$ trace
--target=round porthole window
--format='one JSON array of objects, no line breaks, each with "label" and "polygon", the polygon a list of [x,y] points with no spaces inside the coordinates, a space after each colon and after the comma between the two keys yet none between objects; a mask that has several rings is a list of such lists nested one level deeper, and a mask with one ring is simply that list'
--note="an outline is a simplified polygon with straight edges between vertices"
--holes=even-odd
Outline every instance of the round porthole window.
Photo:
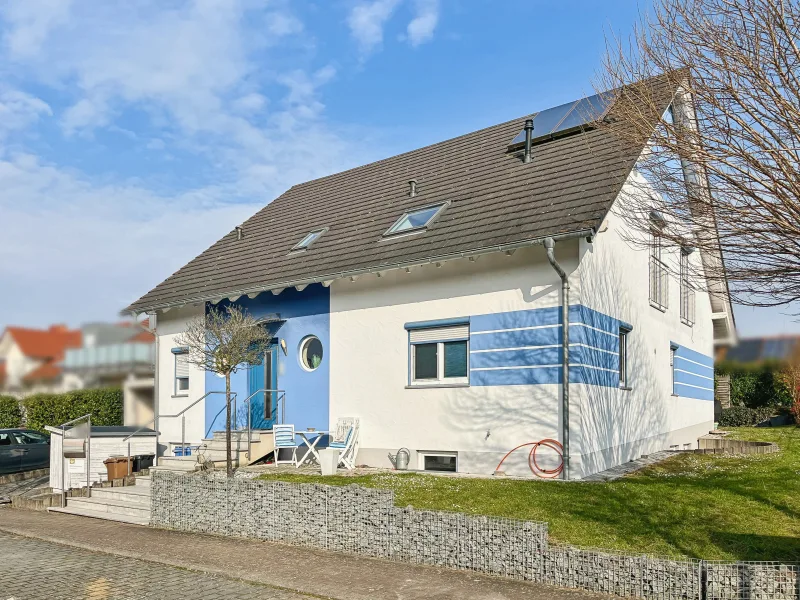
[{"label": "round porthole window", "polygon": [[323,347],[321,342],[317,337],[312,335],[303,339],[300,345],[300,355],[299,357],[301,365],[306,371],[315,371],[320,365],[323,358]]}]

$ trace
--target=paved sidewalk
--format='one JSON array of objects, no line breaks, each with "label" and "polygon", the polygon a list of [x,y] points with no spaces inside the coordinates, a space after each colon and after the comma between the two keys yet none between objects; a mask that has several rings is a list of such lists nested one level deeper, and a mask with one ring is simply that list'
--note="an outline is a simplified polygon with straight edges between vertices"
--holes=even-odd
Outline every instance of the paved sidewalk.
[{"label": "paved sidewalk", "polygon": [[0,599],[29,600],[51,600],[87,598],[94,600],[160,598],[175,600],[188,597],[201,598],[255,600],[310,600],[312,596],[302,595],[218,576],[191,572],[183,569],[79,549],[34,539],[0,533],[0,546],[2,553],[0,564]]},{"label": "paved sidewalk", "polygon": [[[609,599],[607,595],[555,588],[452,570],[412,565],[255,541],[169,531],[61,514],[37,512],[0,507],[0,531],[77,548],[197,571],[201,573],[261,584],[274,592],[290,593],[286,596],[270,595],[262,588],[263,598],[293,598],[292,593],[339,600],[460,600],[468,598],[472,600],[568,600]],[[38,579],[44,579],[47,575],[39,572]],[[173,593],[162,597],[177,598]]]}]

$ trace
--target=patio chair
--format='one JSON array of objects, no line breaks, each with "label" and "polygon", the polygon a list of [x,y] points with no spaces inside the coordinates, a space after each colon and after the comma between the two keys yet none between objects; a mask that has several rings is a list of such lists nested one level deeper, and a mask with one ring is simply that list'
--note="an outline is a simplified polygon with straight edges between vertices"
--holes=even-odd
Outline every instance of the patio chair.
[{"label": "patio chair", "polygon": [[338,464],[343,466],[348,469],[354,469],[358,449],[359,439],[359,429],[360,423],[358,418],[348,417],[338,418],[334,436],[329,445],[330,448],[339,450],[339,459]]},{"label": "patio chair", "polygon": [[[292,464],[297,467],[297,451],[298,445],[296,441],[294,426],[293,424],[277,424],[273,426],[273,433],[275,450],[274,451],[274,465],[285,464]],[[280,453],[281,449],[292,449],[292,458],[287,460],[280,460]]]}]

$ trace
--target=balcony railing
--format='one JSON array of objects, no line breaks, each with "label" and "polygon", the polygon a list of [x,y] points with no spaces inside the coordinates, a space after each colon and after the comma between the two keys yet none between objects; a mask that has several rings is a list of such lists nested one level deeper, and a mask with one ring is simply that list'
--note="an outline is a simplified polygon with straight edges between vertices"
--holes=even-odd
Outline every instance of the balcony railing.
[{"label": "balcony railing", "polygon": [[151,343],[120,343],[66,350],[63,368],[70,371],[110,370],[118,368],[145,367],[153,365],[155,361],[155,345]]}]

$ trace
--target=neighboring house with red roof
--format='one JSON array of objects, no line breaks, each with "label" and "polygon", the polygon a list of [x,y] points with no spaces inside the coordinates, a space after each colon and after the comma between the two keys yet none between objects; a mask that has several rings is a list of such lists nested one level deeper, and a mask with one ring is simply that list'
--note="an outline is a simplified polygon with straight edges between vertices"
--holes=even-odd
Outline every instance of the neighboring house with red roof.
[{"label": "neighboring house with red roof", "polygon": [[7,327],[0,338],[0,361],[3,375],[0,382],[0,389],[13,395],[22,396],[38,392],[59,392],[82,387],[81,382],[76,378],[65,374],[61,365],[67,349],[80,347],[82,343],[82,334],[80,330],[73,330],[64,325],[54,325],[46,329],[36,329],[21,327]]},{"label": "neighboring house with red roof", "polygon": [[88,323],[77,329],[70,329],[64,325],[54,325],[44,330],[12,326],[7,327],[0,338],[0,393],[22,397],[37,393],[58,393],[85,388],[108,387],[123,387],[126,398],[126,422],[152,418],[153,365],[154,361],[154,336],[148,329],[148,320],[140,323],[131,322],[113,323]]}]

